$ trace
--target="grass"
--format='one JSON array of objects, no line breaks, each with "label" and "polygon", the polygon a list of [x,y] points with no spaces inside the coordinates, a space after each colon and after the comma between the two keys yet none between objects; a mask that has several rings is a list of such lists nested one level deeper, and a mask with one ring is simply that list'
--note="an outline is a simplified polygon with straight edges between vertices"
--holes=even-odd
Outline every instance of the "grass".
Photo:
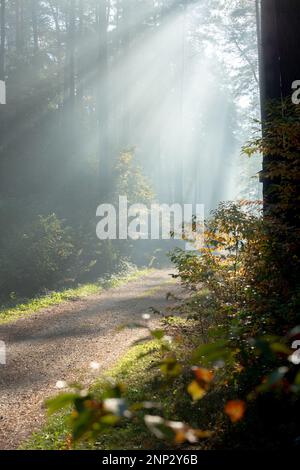
[{"label": "grass", "polygon": [[8,323],[16,320],[19,318],[37,313],[43,309],[60,304],[60,303],[80,299],[95,294],[99,294],[102,290],[110,288],[115,288],[137,279],[152,271],[148,269],[143,270],[135,270],[124,274],[114,275],[106,280],[100,280],[94,283],[90,283],[79,286],[75,288],[71,288],[51,293],[33,298],[20,301],[17,298],[14,302],[14,305],[6,306],[0,309],[0,324]]},{"label": "grass", "polygon": [[[135,345],[129,350],[117,364],[92,386],[93,393],[100,396],[108,380],[123,384],[125,388],[125,397],[129,403],[136,403],[144,401],[151,401],[163,403],[163,409],[157,412],[168,419],[177,419],[192,422],[197,419],[198,407],[192,404],[186,390],[186,381],[179,377],[173,384],[166,387],[162,386],[159,364],[161,357],[161,345],[159,341],[153,340],[148,342]],[[95,443],[85,442],[78,444],[76,448],[82,449],[125,450],[174,448],[174,443],[169,444],[155,438],[144,425],[143,420],[127,420],[117,427],[112,427],[99,436]],[[67,449],[71,430],[69,425],[68,418],[72,410],[68,409],[50,417],[41,431],[34,434],[22,445],[21,449],[56,450]],[[194,326],[189,320],[171,318],[168,320],[172,328],[174,324],[190,331],[187,335],[190,341],[193,334]],[[187,346],[180,344],[172,346],[181,358],[189,351]]]},{"label": "grass", "polygon": [[[144,400],[150,394],[153,401],[153,392],[151,383],[157,373],[154,368],[149,367],[157,362],[160,356],[160,344],[156,341],[152,341],[147,343],[137,345],[131,348],[116,365],[115,367],[110,370],[98,381],[92,387],[95,392],[100,394],[108,380],[113,380],[126,386],[126,396],[129,402],[136,402]],[[157,442],[149,434],[146,427],[136,422],[128,421],[117,429],[113,428],[100,436],[95,444],[85,443],[78,446],[91,449],[104,449],[108,450],[117,449],[141,449],[141,448],[157,446]],[[22,445],[21,449],[56,450],[66,449],[70,430],[68,422],[68,416],[71,410],[67,410],[50,417],[44,428],[39,432],[33,434],[31,438]]]}]

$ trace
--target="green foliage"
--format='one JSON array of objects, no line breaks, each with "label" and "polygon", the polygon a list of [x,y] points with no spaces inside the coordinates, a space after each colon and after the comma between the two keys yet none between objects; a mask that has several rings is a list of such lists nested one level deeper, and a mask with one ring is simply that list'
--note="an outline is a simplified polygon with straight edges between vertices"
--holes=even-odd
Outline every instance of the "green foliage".
[{"label": "green foliage", "polygon": [[[244,153],[251,156],[259,152],[265,155],[262,179],[268,184],[265,184],[265,198],[268,203],[268,207],[270,218],[276,218],[277,224],[280,220],[280,226],[279,230],[287,230],[289,225],[294,227],[297,231],[296,236],[299,236],[299,188],[300,166],[299,162],[300,140],[300,108],[291,103],[290,98],[279,102],[275,101],[268,103],[267,110],[267,117],[263,125],[263,136],[259,133],[249,142],[243,148]],[[294,235],[289,233],[288,238]]]},{"label": "green foliage", "polygon": [[[178,250],[171,255],[185,286],[189,287],[190,297],[182,302],[182,310],[198,320],[198,325],[194,326],[194,342],[187,343],[183,333],[170,338],[165,329],[149,330],[149,338],[153,337],[159,342],[161,358],[154,366],[160,371],[161,377],[157,382],[159,401],[158,411],[150,411],[143,403],[126,400],[122,392],[115,400],[114,420],[104,418],[112,412],[106,408],[105,399],[92,395],[93,411],[86,409],[90,404],[82,406],[79,396],[71,400],[81,430],[78,435],[78,423],[72,425],[73,440],[84,437],[95,439],[95,435],[104,432],[103,422],[114,426],[122,420],[143,422],[156,438],[179,444],[186,442],[194,443],[209,438],[212,446],[222,439],[224,447],[229,434],[234,434],[237,426],[240,434],[240,446],[243,446],[243,428],[238,425],[243,421],[248,429],[253,429],[259,439],[271,444],[270,413],[272,417],[272,425],[277,431],[280,440],[283,432],[291,445],[296,436],[297,412],[299,406],[299,364],[291,348],[292,342],[299,337],[299,330],[291,330],[292,325],[299,321],[298,312],[295,308],[296,296],[287,311],[285,300],[280,301],[273,289],[278,282],[278,273],[268,267],[271,263],[276,263],[276,259],[270,258],[270,227],[260,217],[257,204],[240,203],[242,204],[221,204],[206,224],[206,244],[197,254]],[[190,406],[201,402],[201,408],[210,407],[210,400],[214,400],[213,415],[216,420],[208,423],[206,418],[199,414],[184,412],[181,405],[183,395],[190,400]],[[164,391],[171,394],[179,421],[174,422],[164,416]],[[286,409],[294,426],[288,429],[283,426],[282,411]],[[205,336],[201,336],[203,329],[203,317],[210,316]],[[267,396],[269,407],[263,407]],[[182,340],[186,346],[182,356]],[[220,433],[217,437],[211,432],[216,430]],[[215,400],[218,395],[224,396],[222,400]],[[168,320],[164,322],[168,329]],[[267,272],[267,279],[262,275]],[[204,290],[205,296],[199,295]]]},{"label": "green foliage", "polygon": [[[267,155],[278,158],[279,171],[271,158],[267,171],[272,187],[280,186],[268,213],[261,217],[260,202],[222,203],[205,223],[205,245],[196,252],[187,252],[178,249],[171,256],[187,294],[176,309],[195,321],[194,335],[182,331],[170,337],[168,331],[180,328],[180,322],[163,321],[164,328],[150,329],[143,341],[155,339],[159,346],[159,359],[148,367],[149,373],[154,369],[159,373],[153,381],[156,386],[147,401],[123,391],[121,380],[116,388],[108,384],[98,396],[92,391],[73,390],[74,394],[60,396],[50,403],[50,408],[61,409],[67,401],[72,410],[70,417],[73,441],[98,438],[109,428],[134,422],[147,427],[154,437],[170,445],[194,444],[202,439],[209,439],[208,447],[248,448],[250,435],[253,448],[277,448],[278,444],[294,447],[299,440],[300,392],[300,364],[299,355],[292,345],[300,339],[300,288],[298,200],[293,200],[298,172],[293,173],[292,168],[298,169],[299,139],[297,116],[286,112],[280,117],[273,113],[264,136],[251,144],[247,152],[252,153],[251,145]],[[163,405],[169,402],[166,396],[171,397],[173,407],[166,410]],[[210,410],[210,420],[206,415],[204,410]],[[132,326],[145,328],[144,323]]]},{"label": "green foliage", "polygon": [[70,266],[75,255],[75,247],[71,237],[70,230],[64,226],[63,222],[57,218],[55,214],[46,217],[40,216],[31,224],[21,228],[20,232],[16,230],[13,235],[6,239],[2,245],[0,256],[1,273],[0,284],[1,294],[4,295],[14,292],[20,295],[30,295],[45,289],[50,289],[55,287],[65,280],[68,275]]},{"label": "green foliage", "polygon": [[[128,206],[135,204],[144,204],[148,209],[151,203],[154,199],[154,193],[142,170],[137,161],[134,149],[121,152],[114,168],[114,173],[112,189],[108,197],[111,202],[118,208],[119,202],[119,196],[127,196]],[[134,240],[117,240],[111,241],[111,247],[117,260],[127,259],[137,265],[142,266],[151,264],[150,258],[155,258],[152,254],[158,246],[147,240]]]},{"label": "green foliage", "polygon": [[[20,201],[7,198],[0,201],[0,216],[3,227],[0,236],[0,296],[6,302],[15,298],[29,297],[42,294],[49,291],[78,285],[80,283],[92,283],[99,278],[126,271],[130,265],[139,264],[145,264],[145,257],[141,259],[140,250],[133,249],[132,243],[107,240],[101,241],[97,239],[95,231],[95,214],[81,210],[77,212],[78,220],[72,218],[73,214],[69,215],[67,220],[60,219],[56,214],[44,215],[36,215],[40,207],[32,203],[27,207],[20,206]],[[148,203],[153,195],[140,169],[134,161],[133,153],[128,152],[121,155],[116,171],[112,193],[107,197],[116,204],[118,195],[127,195],[129,203],[138,202]]]},{"label": "green foliage", "polygon": [[131,205],[137,203],[148,205],[154,198],[154,194],[149,183],[146,179],[140,167],[137,165],[135,157],[134,149],[132,149],[121,153],[115,167],[115,186],[112,199],[118,204],[118,196],[127,196],[128,204]]},{"label": "green foliage", "polygon": [[[149,366],[159,360],[159,344],[152,340],[151,342],[137,345],[124,355],[117,363],[112,370],[109,370],[105,376],[92,387],[92,392],[98,396],[102,396],[104,389],[112,384],[112,379],[115,383],[121,381],[124,385],[124,393],[127,401],[136,402],[141,402],[146,399],[152,397],[155,392],[151,387],[151,381],[156,373],[153,367],[149,371]],[[91,448],[112,449],[134,449],[141,448],[141,439],[144,445],[153,448],[156,444],[154,439],[149,438],[146,426],[133,420],[124,420],[117,428],[117,434],[115,427],[107,428],[104,434],[99,434],[96,443],[90,443]],[[40,433],[34,434],[29,441],[25,443],[23,447],[27,449],[67,449],[71,442],[70,435],[71,430],[70,423],[70,410],[66,409],[51,416],[47,424]],[[75,444],[80,447],[80,443]],[[83,445],[87,446],[86,441]]]}]

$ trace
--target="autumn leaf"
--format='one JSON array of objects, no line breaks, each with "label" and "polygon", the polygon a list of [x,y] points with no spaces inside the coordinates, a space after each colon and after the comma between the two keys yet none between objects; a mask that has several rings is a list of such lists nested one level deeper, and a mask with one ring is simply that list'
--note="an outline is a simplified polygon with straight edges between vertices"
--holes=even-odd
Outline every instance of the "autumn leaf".
[{"label": "autumn leaf", "polygon": [[182,444],[188,442],[192,444],[196,443],[199,439],[203,439],[211,437],[212,433],[211,431],[202,430],[198,429],[194,429],[187,425],[181,422],[177,421],[165,421],[165,423],[175,434],[175,442],[178,444]]},{"label": "autumn leaf", "polygon": [[244,401],[240,400],[231,400],[226,403],[224,410],[225,412],[229,417],[232,423],[236,423],[242,419],[245,413],[246,409],[246,404]]},{"label": "autumn leaf", "polygon": [[191,397],[192,397],[193,401],[197,401],[203,398],[206,393],[206,390],[202,387],[199,384],[196,380],[195,380],[191,382],[188,387],[187,390]]},{"label": "autumn leaf", "polygon": [[176,432],[175,437],[175,443],[180,444],[187,442],[194,444],[200,439],[206,439],[212,436],[213,433],[210,431],[205,431],[186,427],[185,429],[179,430]]},{"label": "autumn leaf", "polygon": [[213,432],[208,430],[202,431],[204,430],[197,429],[195,430],[194,431],[195,435],[199,438],[204,439],[211,437],[213,434]]},{"label": "autumn leaf", "polygon": [[186,434],[185,432],[180,430],[180,431],[177,432],[175,436],[175,443],[180,444],[182,444],[186,442]]},{"label": "autumn leaf", "polygon": [[213,372],[205,368],[199,367],[193,367],[192,370],[195,376],[196,380],[200,382],[202,381],[206,383],[210,383],[213,380],[214,374]]}]

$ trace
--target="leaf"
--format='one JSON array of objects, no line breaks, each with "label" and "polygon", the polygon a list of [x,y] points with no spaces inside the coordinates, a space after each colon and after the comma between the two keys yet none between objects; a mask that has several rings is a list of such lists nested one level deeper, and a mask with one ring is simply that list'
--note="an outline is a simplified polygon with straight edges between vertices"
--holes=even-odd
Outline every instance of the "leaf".
[{"label": "leaf", "polygon": [[211,437],[212,433],[211,431],[206,431],[198,429],[194,429],[188,426],[181,422],[166,421],[166,424],[170,426],[170,427],[175,433],[175,443],[179,444],[183,444],[187,442],[194,444],[198,442],[199,438],[204,439]]},{"label": "leaf", "polygon": [[118,398],[108,398],[103,401],[104,410],[117,416],[124,416],[124,415],[128,408],[126,403],[124,399]]},{"label": "leaf", "polygon": [[186,432],[182,430],[178,430],[176,433],[175,438],[175,443],[178,444],[184,444],[186,441]]},{"label": "leaf", "polygon": [[46,406],[48,409],[48,414],[52,414],[59,410],[68,406],[74,403],[74,402],[78,396],[77,394],[73,393],[64,393],[46,401]]},{"label": "leaf", "polygon": [[194,430],[195,435],[199,438],[204,439],[208,438],[212,436],[213,432],[208,430],[203,430],[198,429]]},{"label": "leaf", "polygon": [[124,391],[124,385],[122,384],[117,384],[113,386],[110,386],[110,385],[106,387],[102,394],[102,398],[103,400],[114,399],[121,399],[122,395]]},{"label": "leaf", "polygon": [[144,418],[145,423],[149,430],[159,439],[164,439],[173,440],[174,436],[174,432],[170,428],[169,426],[166,426],[166,422],[162,417],[154,415],[145,415]]},{"label": "leaf", "polygon": [[275,370],[264,379],[263,383],[256,388],[256,390],[260,392],[264,392],[268,390],[275,385],[279,384],[288,371],[287,367],[283,366]]},{"label": "leaf", "polygon": [[182,366],[178,362],[176,358],[172,356],[168,356],[170,357],[165,358],[163,362],[161,363],[160,368],[163,374],[170,377],[176,377],[180,374],[182,370]]},{"label": "leaf", "polygon": [[220,360],[225,360],[229,358],[232,353],[228,347],[228,342],[225,340],[220,340],[213,343],[201,345],[194,351],[193,355],[193,359],[197,361],[200,360],[210,363]]},{"label": "leaf", "polygon": [[193,367],[192,370],[194,374],[197,381],[202,381],[206,383],[210,383],[213,379],[214,375],[214,373],[208,369],[200,367]]},{"label": "leaf", "polygon": [[232,423],[236,423],[242,419],[245,413],[246,409],[246,404],[244,401],[240,400],[231,400],[226,403],[224,410],[225,412],[229,417]]},{"label": "leaf", "polygon": [[158,330],[152,330],[151,333],[152,337],[154,337],[154,338],[159,340],[162,339],[165,334],[164,330],[156,329]]},{"label": "leaf", "polygon": [[191,382],[188,387],[187,390],[191,397],[192,397],[193,401],[197,401],[201,399],[205,396],[206,392],[206,390],[202,387],[199,384],[196,380],[195,380]]},{"label": "leaf", "polygon": [[286,355],[290,355],[291,351],[289,347],[282,343],[276,342],[274,343],[272,343],[271,346],[272,351],[276,352],[277,353],[281,353]]},{"label": "leaf", "polygon": [[82,436],[90,430],[92,425],[92,415],[93,417],[91,410],[84,410],[86,411],[81,411],[80,414],[74,415],[72,422],[72,436],[74,440],[75,441],[79,440]]},{"label": "leaf", "polygon": [[295,379],[295,385],[299,385],[300,387],[300,371],[299,371],[296,376]]},{"label": "leaf", "polygon": [[102,416],[100,420],[101,423],[110,426],[115,426],[120,421],[119,416],[117,416],[113,414],[107,414],[103,416]]}]

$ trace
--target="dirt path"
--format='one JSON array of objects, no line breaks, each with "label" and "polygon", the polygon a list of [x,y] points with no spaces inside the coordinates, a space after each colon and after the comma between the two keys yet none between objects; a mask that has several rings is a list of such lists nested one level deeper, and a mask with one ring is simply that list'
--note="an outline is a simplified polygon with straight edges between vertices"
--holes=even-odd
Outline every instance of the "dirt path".
[{"label": "dirt path", "polygon": [[[0,365],[0,449],[14,449],[44,422],[45,412],[42,405],[46,397],[57,393],[56,382],[60,380],[89,383],[98,375],[112,366],[126,351],[134,341],[145,335],[145,331],[138,329],[125,329],[118,332],[118,325],[141,319],[141,314],[148,313],[151,306],[158,310],[166,308],[171,303],[166,301],[166,293],[178,289],[171,278],[168,271],[162,270],[153,272],[144,277],[118,288],[110,289],[99,294],[46,309],[33,316],[21,319],[11,324],[0,325],[0,340],[5,341],[7,349],[7,362],[5,366]],[[89,366],[91,361],[96,361],[101,365],[96,375]],[[158,319],[151,315],[151,321],[154,325]]]}]

